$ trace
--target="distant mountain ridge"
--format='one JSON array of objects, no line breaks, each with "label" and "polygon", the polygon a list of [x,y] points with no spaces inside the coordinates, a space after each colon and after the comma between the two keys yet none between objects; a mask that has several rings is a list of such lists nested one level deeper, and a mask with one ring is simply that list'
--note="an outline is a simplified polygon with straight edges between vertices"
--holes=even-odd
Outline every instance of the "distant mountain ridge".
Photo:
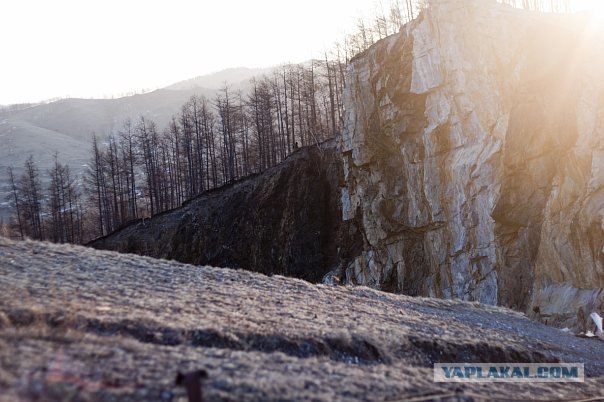
[{"label": "distant mountain ridge", "polygon": [[[61,162],[68,165],[76,175],[81,175],[84,171],[90,155],[91,139],[93,132],[101,139],[108,135],[117,133],[123,126],[124,121],[129,118],[135,122],[142,116],[153,120],[161,131],[169,121],[194,94],[213,98],[226,81],[233,91],[244,90],[252,77],[272,72],[274,68],[232,68],[222,71],[175,83],[165,88],[146,93],[112,99],[90,99],[70,98],[18,108],[7,106],[0,109],[0,194],[8,194],[7,167],[14,166],[16,175],[20,175],[23,164],[29,155],[33,155],[41,174],[43,181],[53,162],[54,154],[57,153]],[[0,218],[8,214],[8,204],[1,196],[0,201]]]},{"label": "distant mountain ridge", "polygon": [[244,86],[254,77],[271,74],[275,69],[277,67],[261,68],[254,68],[241,67],[237,68],[231,68],[219,71],[219,72],[208,74],[179,82],[171,85],[165,88],[171,90],[189,90],[199,88],[213,89],[217,90],[224,86],[225,81],[228,85],[240,86]]}]

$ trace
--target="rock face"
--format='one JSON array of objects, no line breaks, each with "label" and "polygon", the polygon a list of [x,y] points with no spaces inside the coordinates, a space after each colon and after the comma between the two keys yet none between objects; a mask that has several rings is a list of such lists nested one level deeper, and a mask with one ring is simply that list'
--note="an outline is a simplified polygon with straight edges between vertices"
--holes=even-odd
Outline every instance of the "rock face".
[{"label": "rock face", "polygon": [[345,95],[345,128],[341,138],[346,184],[342,190],[343,220],[359,220],[364,240],[363,250],[346,268],[346,281],[407,294],[471,300],[517,308],[551,324],[582,327],[591,310],[604,308],[604,94],[604,51],[602,34],[588,15],[562,16],[521,11],[489,0],[432,0],[429,8],[399,33],[383,40],[355,59],[349,67]]},{"label": "rock face", "polygon": [[203,194],[179,208],[143,221],[139,221],[89,244],[93,247],[180,261],[193,264],[240,268],[268,274],[279,274],[301,278],[313,282],[319,282],[326,273],[336,268],[359,249],[362,242],[354,240],[354,227],[348,222],[342,222],[339,190],[342,183],[342,166],[336,144],[333,140],[322,144],[303,148],[291,155],[286,161],[262,174]]},{"label": "rock face", "polygon": [[[203,395],[210,401],[392,401],[425,400],[438,401],[509,400],[511,395],[520,400],[574,400],[601,395],[604,384],[604,341],[582,339],[525,318],[522,314],[503,308],[460,301],[419,298],[390,294],[363,287],[313,285],[301,280],[228,269],[192,266],[174,262],[78,247],[32,242],[11,242],[0,237],[0,401],[185,401],[185,390],[174,385],[176,373],[204,369],[209,375],[203,382]],[[433,364],[439,362],[477,362],[585,363],[585,383],[434,383]]]}]

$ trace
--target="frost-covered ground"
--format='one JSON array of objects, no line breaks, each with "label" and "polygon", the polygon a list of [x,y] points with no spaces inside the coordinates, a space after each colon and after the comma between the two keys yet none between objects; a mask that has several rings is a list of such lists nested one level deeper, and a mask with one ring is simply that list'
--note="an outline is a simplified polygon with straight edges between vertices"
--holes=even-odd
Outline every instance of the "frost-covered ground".
[{"label": "frost-covered ground", "polygon": [[[582,339],[531,321],[512,311],[478,304],[397,296],[368,289],[314,285],[298,280],[225,269],[201,267],[77,247],[0,239],[0,401],[122,401],[186,401],[184,390],[174,387],[175,372],[204,368],[210,373],[203,390],[208,400],[407,400],[413,397],[434,395],[433,400],[449,400],[437,396],[458,393],[460,400],[480,400],[476,395],[496,401],[508,398],[549,400],[601,396],[604,377],[604,342]],[[584,362],[589,379],[583,384],[478,384],[474,385],[434,384],[431,366],[436,362]]]}]

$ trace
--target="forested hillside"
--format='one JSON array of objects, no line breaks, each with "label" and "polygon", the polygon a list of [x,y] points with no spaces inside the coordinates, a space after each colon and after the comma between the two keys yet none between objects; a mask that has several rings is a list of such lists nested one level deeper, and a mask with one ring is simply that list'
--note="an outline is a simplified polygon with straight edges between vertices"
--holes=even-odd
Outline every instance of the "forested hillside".
[{"label": "forested hillside", "polygon": [[321,144],[303,147],[286,158],[286,160],[262,173],[204,193],[185,203],[182,207],[159,214],[149,219],[136,220],[108,235],[86,244],[91,247],[150,256],[193,264],[240,268],[270,275],[278,274],[319,282],[331,271],[335,276],[342,264],[360,251],[362,241],[354,222],[342,222],[340,186],[343,180],[343,168],[336,141],[332,139]]},{"label": "forested hillside", "polygon": [[[16,213],[12,222],[17,236],[76,243],[111,232],[125,222],[141,217],[148,217],[179,206],[185,201],[205,191],[265,170],[277,164],[299,147],[320,143],[335,136],[339,129],[342,115],[341,92],[343,84],[344,63],[327,61],[311,61],[306,65],[284,66],[270,75],[251,80],[247,91],[232,91],[227,84],[211,99],[204,96],[192,96],[169,121],[166,127],[159,127],[154,120],[143,116],[136,120],[126,120],[117,132],[105,137],[92,136],[90,156],[82,180],[57,156],[48,172],[40,172],[33,158],[27,160],[21,176],[13,174],[14,170],[9,167],[10,201]],[[50,179],[48,184],[42,178],[47,174]]]}]

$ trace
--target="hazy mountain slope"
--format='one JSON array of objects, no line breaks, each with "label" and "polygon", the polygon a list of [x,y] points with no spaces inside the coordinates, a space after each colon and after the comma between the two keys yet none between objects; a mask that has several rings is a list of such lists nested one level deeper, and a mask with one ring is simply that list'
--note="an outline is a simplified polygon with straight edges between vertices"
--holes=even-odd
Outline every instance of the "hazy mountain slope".
[{"label": "hazy mountain slope", "polygon": [[[148,93],[113,99],[65,99],[46,104],[41,104],[14,111],[0,110],[0,195],[7,194],[7,180],[6,167],[13,166],[17,175],[21,174],[21,167],[31,153],[34,157],[42,174],[42,180],[46,184],[46,171],[52,166],[54,153],[58,151],[60,162],[70,165],[76,175],[83,174],[83,166],[89,159],[92,134],[96,133],[101,139],[111,133],[115,133],[123,127],[123,122],[130,117],[135,124],[141,115],[154,120],[161,131],[165,127],[173,115],[178,113],[181,107],[192,95],[202,95],[212,99],[216,96],[216,88],[220,88],[227,78],[237,79],[230,88],[234,91],[241,89],[250,74],[263,73],[264,69],[233,69],[193,79],[197,84],[208,84],[212,88],[205,88],[200,85],[180,85],[180,89],[161,89]],[[0,200],[0,217],[7,215],[8,211],[2,204],[4,199],[3,195]]]},{"label": "hazy mountain slope", "polygon": [[60,161],[68,161],[72,170],[78,174],[84,171],[84,166],[89,160],[90,143],[63,133],[39,127],[25,121],[11,121],[0,118],[0,218],[6,218],[11,212],[4,197],[9,193],[7,166],[15,166],[15,174],[18,178],[22,172],[22,166],[25,160],[29,155],[33,155],[37,163],[46,186],[46,171],[54,164],[54,153],[58,152]]},{"label": "hazy mountain slope", "polygon": [[[154,120],[162,130],[173,114],[177,113],[182,105],[194,94],[213,97],[216,91],[198,88],[194,90],[179,91],[159,90],[144,94],[115,99],[67,99],[12,112],[0,112],[0,134],[10,139],[13,143],[14,152],[17,154],[37,145],[29,142],[30,138],[21,138],[20,133],[13,133],[13,126],[24,126],[44,129],[69,136],[77,140],[90,144],[91,134],[95,133],[101,138],[122,128],[124,120],[130,118],[135,122],[143,115]],[[62,144],[61,139],[57,139],[55,148],[60,151]]]},{"label": "hazy mountain slope", "polygon": [[[63,149],[73,149],[73,144],[66,143],[64,136],[68,136],[81,143],[79,147],[89,148],[92,133],[96,133],[101,138],[122,128],[124,120],[130,118],[135,122],[143,115],[155,121],[160,129],[164,128],[174,114],[178,113],[181,106],[193,95],[202,95],[212,99],[225,80],[232,82],[230,86],[233,91],[239,90],[252,76],[266,72],[271,69],[231,69],[175,84],[168,89],[161,89],[148,93],[113,99],[65,99],[46,104],[35,105],[21,110],[9,111],[0,109],[0,136],[4,144],[10,143],[10,159],[4,146],[0,152],[0,174],[4,174],[5,167],[11,164],[20,166],[30,153],[38,154],[58,152],[62,153]],[[62,158],[65,163],[71,164],[71,158]],[[194,81],[196,85],[187,85],[189,81]],[[45,169],[49,167],[42,163],[41,168]]]},{"label": "hazy mountain slope", "polygon": [[176,83],[165,88],[167,89],[174,90],[186,90],[193,89],[198,87],[212,89],[221,89],[225,82],[236,87],[239,86],[247,86],[250,79],[261,76],[265,74],[271,74],[275,69],[274,67],[264,68],[249,68],[242,67],[226,69],[215,73],[197,77]]},{"label": "hazy mountain slope", "polygon": [[[408,400],[413,397],[432,395],[431,401],[509,400],[514,399],[563,400],[602,396],[604,341],[580,339],[529,320],[518,313],[506,309],[458,301],[425,299],[389,294],[362,287],[330,287],[277,276],[269,277],[245,271],[194,266],[85,248],[33,242],[13,242],[0,238],[0,393],[0,401],[68,400],[89,401],[181,401],[185,391],[174,386],[176,372],[203,368],[210,374],[203,388],[208,400],[268,401],[272,400],[363,401]],[[554,362],[584,362],[588,377],[585,383],[473,384],[433,383],[432,365],[436,362]]]},{"label": "hazy mountain slope", "polygon": [[[24,121],[0,121],[0,127],[7,126],[5,131],[0,134],[3,146],[0,149],[0,156],[3,166],[11,165],[17,167],[16,163],[24,160],[23,155],[33,154],[36,160],[40,161],[49,166],[53,158],[54,151],[59,152],[60,157],[63,157],[80,162],[87,159],[86,154],[82,154],[82,141],[68,134],[37,126],[31,123]],[[90,148],[90,144],[88,144],[86,149]]]}]

